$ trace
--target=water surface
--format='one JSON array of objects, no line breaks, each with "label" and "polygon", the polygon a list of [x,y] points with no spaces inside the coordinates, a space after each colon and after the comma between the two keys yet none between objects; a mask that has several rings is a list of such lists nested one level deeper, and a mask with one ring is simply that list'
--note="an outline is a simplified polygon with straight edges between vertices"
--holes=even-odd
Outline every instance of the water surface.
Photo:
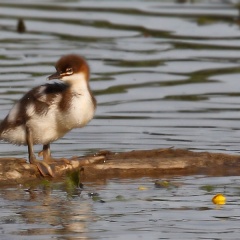
[{"label": "water surface", "polygon": [[[122,151],[133,149],[148,149],[160,147],[171,147],[234,153],[239,152],[239,93],[238,83],[239,75],[239,41],[240,33],[237,19],[239,10],[232,4],[215,1],[199,1],[183,4],[167,1],[83,1],[43,1],[39,3],[32,1],[2,1],[0,5],[0,22],[1,26],[0,47],[0,89],[1,93],[0,110],[0,118],[4,118],[14,102],[31,87],[45,83],[46,77],[54,71],[54,64],[60,56],[71,53],[82,54],[88,61],[91,68],[91,85],[99,102],[95,119],[86,128],[73,131],[51,146],[56,156],[72,156],[103,149]],[[1,144],[1,155],[26,156],[26,147],[13,147],[8,144]],[[16,25],[19,18],[25,19],[26,31],[23,35],[16,32]]]},{"label": "water surface", "polygon": [[[69,240],[82,239],[168,239],[238,239],[239,233],[239,177],[217,177],[194,176],[192,177],[178,177],[164,179],[172,185],[166,188],[155,188],[154,179],[146,178],[136,180],[124,179],[126,180],[113,179],[106,182],[86,183],[82,191],[71,192],[62,184],[52,184],[30,189],[26,189],[22,187],[17,188],[0,189],[1,204],[0,235],[1,239],[36,239],[40,240],[49,239],[65,239]],[[210,201],[216,192],[223,192],[227,197],[227,204],[222,206],[216,206]]]}]

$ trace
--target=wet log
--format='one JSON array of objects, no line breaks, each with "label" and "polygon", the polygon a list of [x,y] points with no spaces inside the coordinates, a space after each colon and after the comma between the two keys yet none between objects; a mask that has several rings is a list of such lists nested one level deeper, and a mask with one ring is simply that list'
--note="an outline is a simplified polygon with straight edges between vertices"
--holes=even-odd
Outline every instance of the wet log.
[{"label": "wet log", "polygon": [[[199,174],[218,175],[240,175],[240,156],[220,153],[197,152],[181,149],[171,149],[138,150],[127,152],[119,152],[101,151],[96,154],[82,157],[73,157],[70,159],[60,159],[50,165],[56,178],[64,176],[67,172],[79,170],[81,174],[81,180],[90,181],[100,179],[127,177],[132,178],[137,177],[152,176],[159,177],[167,175]],[[16,184],[43,178],[37,167],[38,166],[28,164],[26,159],[12,158],[0,158],[0,184]]]}]

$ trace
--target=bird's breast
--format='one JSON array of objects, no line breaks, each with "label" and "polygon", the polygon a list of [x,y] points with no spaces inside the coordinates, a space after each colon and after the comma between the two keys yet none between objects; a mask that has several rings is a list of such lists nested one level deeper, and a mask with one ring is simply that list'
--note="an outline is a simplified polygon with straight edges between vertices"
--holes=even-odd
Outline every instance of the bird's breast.
[{"label": "bird's breast", "polygon": [[93,118],[95,110],[94,104],[93,102],[90,94],[86,94],[82,95],[80,94],[78,95],[74,95],[72,98],[68,109],[62,112],[60,112],[60,123],[62,123],[64,128],[70,129],[83,127],[84,126]]}]

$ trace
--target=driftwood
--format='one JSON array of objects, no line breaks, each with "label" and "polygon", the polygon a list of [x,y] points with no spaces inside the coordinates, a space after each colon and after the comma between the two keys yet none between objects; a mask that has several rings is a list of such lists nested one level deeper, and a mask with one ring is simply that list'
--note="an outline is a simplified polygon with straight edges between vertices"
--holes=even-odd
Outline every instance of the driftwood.
[{"label": "driftwood", "polygon": [[[132,178],[137,177],[150,176],[161,177],[167,175],[199,174],[218,175],[239,175],[240,171],[240,156],[236,155],[231,155],[219,153],[199,152],[194,152],[181,149],[165,149],[145,150],[117,153],[106,151],[102,151],[96,154],[83,157],[74,157],[70,159],[61,159],[51,164],[50,165],[54,173],[56,178],[63,176],[69,171],[74,171],[79,170],[82,179],[88,181],[110,178],[130,177]],[[37,166],[28,164],[25,159],[15,158],[0,158],[0,184],[11,184],[22,183],[42,178]]]}]

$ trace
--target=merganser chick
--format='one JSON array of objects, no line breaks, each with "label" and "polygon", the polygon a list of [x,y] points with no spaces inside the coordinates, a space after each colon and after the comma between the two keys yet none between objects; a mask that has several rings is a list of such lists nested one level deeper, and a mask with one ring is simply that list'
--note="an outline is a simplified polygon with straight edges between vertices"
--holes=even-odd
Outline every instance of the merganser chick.
[{"label": "merganser chick", "polygon": [[[33,145],[38,144],[43,144],[43,149],[42,153],[43,157],[43,162],[48,163],[52,161],[50,150],[50,144],[63,136],[72,129],[84,127],[93,117],[96,109],[96,102],[89,85],[89,77],[90,73],[88,63],[80,56],[72,54],[61,57],[56,64],[56,72],[48,77],[49,80],[58,79],[63,83],[51,83],[42,85],[34,88],[28,92],[15,104],[6,117],[0,124],[0,139],[18,145],[28,145],[29,162],[38,166],[42,175],[44,171],[39,161],[37,161],[34,152]],[[53,175],[50,171],[48,174]]]}]

